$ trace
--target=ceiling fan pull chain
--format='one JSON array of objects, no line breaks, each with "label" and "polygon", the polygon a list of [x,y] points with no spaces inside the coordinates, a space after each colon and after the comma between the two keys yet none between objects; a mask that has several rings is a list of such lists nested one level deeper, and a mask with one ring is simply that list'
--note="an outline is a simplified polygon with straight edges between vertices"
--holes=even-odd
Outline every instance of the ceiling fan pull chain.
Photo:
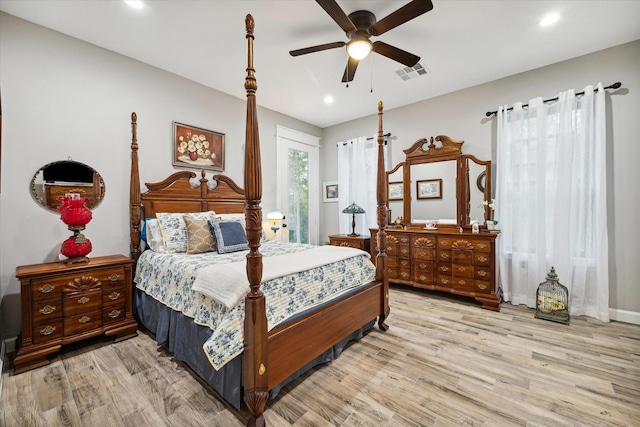
[{"label": "ceiling fan pull chain", "polygon": [[370,79],[370,93],[373,93],[373,56],[372,54],[370,60],[371,67],[370,72],[371,72]]}]

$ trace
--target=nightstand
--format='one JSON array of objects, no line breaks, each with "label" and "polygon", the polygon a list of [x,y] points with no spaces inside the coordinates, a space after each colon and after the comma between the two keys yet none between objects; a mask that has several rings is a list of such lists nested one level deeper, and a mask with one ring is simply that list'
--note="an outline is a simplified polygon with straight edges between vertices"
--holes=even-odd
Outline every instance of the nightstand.
[{"label": "nightstand", "polygon": [[59,262],[19,266],[16,270],[16,277],[20,280],[21,292],[22,326],[20,345],[14,364],[16,374],[48,364],[47,356],[60,350],[62,345],[71,343],[95,336],[104,334],[108,336],[115,335],[117,342],[137,335],[137,324],[132,315],[132,270],[133,260],[122,255],[107,256],[91,258],[88,262],[72,264]]},{"label": "nightstand", "polygon": [[329,235],[330,245],[341,246],[347,246],[359,249],[368,252],[370,251],[370,237],[367,235],[355,236],[351,236],[344,234],[337,235]]}]

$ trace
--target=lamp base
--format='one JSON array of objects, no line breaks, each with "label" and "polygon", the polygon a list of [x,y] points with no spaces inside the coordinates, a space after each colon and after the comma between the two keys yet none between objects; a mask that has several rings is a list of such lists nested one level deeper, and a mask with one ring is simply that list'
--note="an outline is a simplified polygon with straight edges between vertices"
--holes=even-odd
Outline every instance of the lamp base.
[{"label": "lamp base", "polygon": [[360,235],[354,232],[352,233],[347,235],[347,236],[352,237],[356,237],[360,236]]}]

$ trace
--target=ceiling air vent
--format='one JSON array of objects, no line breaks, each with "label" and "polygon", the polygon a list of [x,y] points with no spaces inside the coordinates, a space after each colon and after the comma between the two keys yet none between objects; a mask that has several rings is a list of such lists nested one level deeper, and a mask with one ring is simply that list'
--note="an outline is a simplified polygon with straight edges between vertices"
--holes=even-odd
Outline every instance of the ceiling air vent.
[{"label": "ceiling air vent", "polygon": [[404,67],[396,71],[396,74],[403,80],[407,80],[421,76],[426,75],[429,71],[418,62],[415,66],[411,67]]}]

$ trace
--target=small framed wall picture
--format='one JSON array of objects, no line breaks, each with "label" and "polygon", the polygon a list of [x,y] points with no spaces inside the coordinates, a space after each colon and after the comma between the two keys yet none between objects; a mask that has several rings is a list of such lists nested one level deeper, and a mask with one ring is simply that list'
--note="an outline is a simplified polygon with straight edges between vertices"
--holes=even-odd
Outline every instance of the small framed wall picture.
[{"label": "small framed wall picture", "polygon": [[192,167],[217,171],[224,171],[225,149],[225,135],[221,133],[179,123],[173,121],[173,166],[184,167]]},{"label": "small framed wall picture", "polygon": [[442,179],[432,179],[428,180],[417,180],[417,199],[421,200],[426,199],[442,199]]},{"label": "small framed wall picture", "polygon": [[338,202],[339,196],[339,187],[337,181],[330,181],[328,182],[323,182],[323,202]]},{"label": "small framed wall picture", "polygon": [[399,201],[403,200],[404,196],[404,190],[402,181],[398,182],[389,182],[388,187],[388,197],[389,201]]}]

